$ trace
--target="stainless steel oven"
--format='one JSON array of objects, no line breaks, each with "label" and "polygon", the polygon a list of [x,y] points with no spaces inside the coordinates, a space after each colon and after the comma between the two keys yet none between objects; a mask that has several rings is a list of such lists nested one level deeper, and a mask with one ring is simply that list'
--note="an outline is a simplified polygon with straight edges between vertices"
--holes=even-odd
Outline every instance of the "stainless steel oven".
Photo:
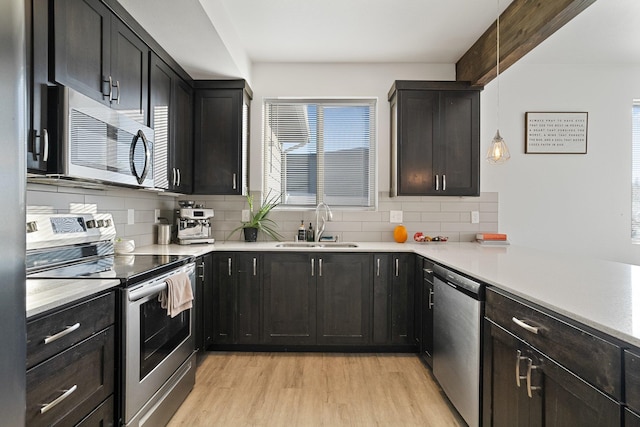
[{"label": "stainless steel oven", "polygon": [[[131,287],[125,288],[122,293],[124,346],[124,363],[122,373],[122,381],[124,385],[124,426],[161,425],[160,420],[167,421],[175,411],[184,398],[178,398],[179,390],[175,390],[175,386],[185,380],[192,385],[195,380],[194,337],[194,317],[193,309],[186,310],[173,317],[167,315],[167,310],[161,307],[158,296],[166,287],[166,280],[171,276],[184,272],[188,274],[195,294],[195,263],[190,263],[179,268]],[[168,381],[175,373],[178,378],[174,381]]]}]

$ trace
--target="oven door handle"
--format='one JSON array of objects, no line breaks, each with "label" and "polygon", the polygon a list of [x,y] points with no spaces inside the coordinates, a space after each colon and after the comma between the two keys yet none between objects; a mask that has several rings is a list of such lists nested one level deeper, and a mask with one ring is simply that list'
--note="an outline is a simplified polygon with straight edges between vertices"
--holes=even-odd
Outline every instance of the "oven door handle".
[{"label": "oven door handle", "polygon": [[146,297],[154,294],[158,294],[162,291],[166,289],[167,285],[165,280],[152,284],[150,284],[131,291],[128,294],[128,301],[136,301]]}]

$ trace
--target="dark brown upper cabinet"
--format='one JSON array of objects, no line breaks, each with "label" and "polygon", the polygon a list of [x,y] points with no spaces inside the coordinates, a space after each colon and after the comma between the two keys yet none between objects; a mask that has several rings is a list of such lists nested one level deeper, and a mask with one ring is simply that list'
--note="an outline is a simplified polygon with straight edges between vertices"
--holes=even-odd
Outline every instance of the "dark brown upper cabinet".
[{"label": "dark brown upper cabinet", "polygon": [[154,152],[154,181],[156,187],[181,193],[188,194],[192,192],[193,117],[193,95],[191,87],[163,61],[152,52],[150,64],[150,91],[149,95],[150,103],[149,107],[150,127],[155,129]]},{"label": "dark brown upper cabinet", "polygon": [[478,196],[480,175],[480,88],[472,88],[467,83],[456,82],[396,81],[389,92],[389,98],[391,110],[391,196],[430,196],[434,195],[461,196]]},{"label": "dark brown upper cabinet", "polygon": [[115,109],[126,111],[131,117],[143,123],[147,122],[149,47],[139,38],[99,0],[54,0],[52,4],[53,12],[53,55],[50,63],[51,81],[73,88],[86,95]]},{"label": "dark brown upper cabinet", "polygon": [[194,182],[193,189],[194,194],[243,195],[248,185],[249,110],[252,92],[245,80],[227,80],[225,81],[195,81],[195,131],[193,171]]}]

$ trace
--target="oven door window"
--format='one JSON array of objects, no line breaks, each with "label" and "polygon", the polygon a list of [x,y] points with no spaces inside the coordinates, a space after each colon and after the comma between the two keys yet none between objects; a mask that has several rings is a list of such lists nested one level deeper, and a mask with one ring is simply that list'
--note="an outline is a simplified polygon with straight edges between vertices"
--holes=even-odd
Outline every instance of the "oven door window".
[{"label": "oven door window", "polygon": [[172,318],[167,315],[167,310],[162,308],[157,298],[152,298],[140,306],[140,327],[141,331],[140,346],[140,381],[144,378],[190,335],[190,318],[191,310],[186,310]]}]

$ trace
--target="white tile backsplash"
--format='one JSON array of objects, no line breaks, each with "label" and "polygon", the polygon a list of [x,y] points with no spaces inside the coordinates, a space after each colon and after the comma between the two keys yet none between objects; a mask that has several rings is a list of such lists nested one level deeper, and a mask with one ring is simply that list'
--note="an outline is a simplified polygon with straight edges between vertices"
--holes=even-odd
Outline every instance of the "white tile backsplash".
[{"label": "white tile backsplash", "polygon": [[[193,200],[198,204],[214,209],[213,230],[217,241],[228,239],[231,231],[240,225],[242,209],[248,209],[244,196],[182,196],[178,197],[131,189],[87,190],[85,195],[81,189],[33,184],[27,184],[27,210],[31,212],[38,210],[42,212],[67,213],[73,208],[76,212],[84,206],[86,211],[112,213],[119,237],[127,237],[135,240],[137,246],[155,243],[155,209],[160,209],[160,216],[166,218],[175,226],[175,211],[178,207],[177,200]],[[410,197],[406,196],[390,198],[386,192],[380,192],[378,209],[374,211],[343,210],[332,208],[333,220],[326,224],[325,235],[337,236],[342,241],[392,241],[395,224],[389,222],[391,210],[403,210],[403,225],[407,228],[410,239],[417,230],[432,236],[441,235],[447,236],[452,241],[473,241],[477,232],[498,232],[498,193],[483,193],[478,197]],[[308,227],[310,221],[316,227],[314,209],[301,210],[275,210],[268,216],[275,221],[281,234],[288,240],[293,240],[301,221]],[[127,225],[127,209],[135,209],[135,224]],[[470,224],[472,210],[480,211],[480,224]],[[243,238],[241,233],[237,232],[230,238],[237,241]],[[256,201],[260,200],[259,194],[255,194]]]},{"label": "white tile backsplash", "polygon": [[[340,210],[332,207],[333,220],[326,224],[325,235],[337,236],[341,241],[392,241],[395,224],[390,223],[390,210],[403,210],[403,225],[407,228],[410,238],[418,231],[431,235],[445,235],[452,241],[474,241],[476,232],[498,232],[498,193],[483,193],[478,197],[400,197],[390,198],[386,192],[381,192],[379,196],[378,209],[373,211]],[[243,196],[181,196],[180,200],[193,200],[215,210],[213,225],[215,238],[218,242],[228,238],[231,231],[240,225],[241,210],[248,208]],[[278,231],[288,240],[293,240],[302,219],[306,228],[311,221],[315,229],[315,211],[311,209],[305,210],[273,210],[269,217],[278,224]],[[471,225],[471,214],[473,210],[480,211],[480,223]],[[235,240],[243,239],[241,234],[236,232],[230,239]],[[260,195],[256,192],[254,200],[260,200]]]}]

